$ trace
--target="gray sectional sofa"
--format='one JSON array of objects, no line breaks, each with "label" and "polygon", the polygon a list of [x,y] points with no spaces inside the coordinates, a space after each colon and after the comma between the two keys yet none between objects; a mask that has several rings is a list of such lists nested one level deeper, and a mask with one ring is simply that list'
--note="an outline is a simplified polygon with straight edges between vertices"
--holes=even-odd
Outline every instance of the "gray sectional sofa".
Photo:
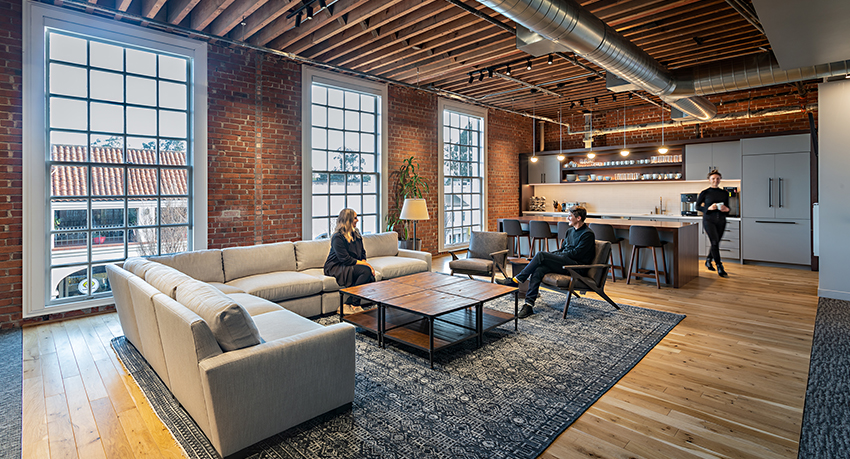
[{"label": "gray sectional sofa", "polygon": [[[328,411],[350,403],[354,395],[354,327],[343,323],[323,326],[305,318],[335,312],[341,302],[335,278],[324,276],[322,267],[330,248],[329,240],[278,243],[190,252],[147,259],[129,258],[122,266],[110,265],[107,269],[121,326],[127,339],[134,345],[208,437],[223,457]],[[396,232],[364,235],[364,248],[379,280],[431,270],[430,253],[398,249]]]}]

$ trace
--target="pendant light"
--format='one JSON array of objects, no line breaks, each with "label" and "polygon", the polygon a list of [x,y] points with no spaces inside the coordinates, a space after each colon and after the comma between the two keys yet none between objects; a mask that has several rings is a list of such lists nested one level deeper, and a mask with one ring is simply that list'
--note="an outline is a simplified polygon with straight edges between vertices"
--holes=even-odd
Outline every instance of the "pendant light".
[{"label": "pendant light", "polygon": [[535,111],[533,106],[532,126],[533,132],[533,142],[532,149],[533,155],[530,159],[531,163],[535,163],[539,160],[536,156],[536,132],[535,115]]},{"label": "pendant light", "polygon": [[[563,129],[562,120],[561,103],[559,99],[559,153],[557,157],[558,161],[562,163],[565,159],[565,155],[563,153],[562,139]],[[551,60],[551,54],[550,56],[550,62]]]},{"label": "pendant light", "polygon": [[664,137],[664,108],[663,103],[662,101],[661,112],[662,136],[662,144],[657,151],[661,154],[665,154],[669,151],[668,147],[665,146]]},{"label": "pendant light", "polygon": [[624,99],[624,125],[623,123],[624,129],[623,133],[624,135],[624,145],[623,150],[620,151],[620,155],[624,157],[629,156],[630,152],[626,147],[626,104]]},{"label": "pendant light", "polygon": [[592,124],[592,112],[591,110],[590,123],[590,130],[591,146],[591,150],[592,151],[588,152],[587,157],[590,159],[595,159],[596,155],[592,150],[592,135],[593,131]]}]

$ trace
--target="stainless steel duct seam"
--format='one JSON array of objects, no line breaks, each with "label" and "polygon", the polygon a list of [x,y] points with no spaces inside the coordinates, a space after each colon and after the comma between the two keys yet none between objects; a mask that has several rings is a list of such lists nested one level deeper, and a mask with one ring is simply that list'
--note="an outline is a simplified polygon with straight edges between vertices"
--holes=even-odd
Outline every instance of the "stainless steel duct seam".
[{"label": "stainless steel duct seam", "polygon": [[504,15],[546,39],[566,47],[589,61],[655,95],[682,111],[701,120],[708,120],[716,116],[716,109],[711,102],[692,93],[671,95],[676,89],[676,80],[653,58],[575,2],[571,0],[477,0],[481,3]]}]

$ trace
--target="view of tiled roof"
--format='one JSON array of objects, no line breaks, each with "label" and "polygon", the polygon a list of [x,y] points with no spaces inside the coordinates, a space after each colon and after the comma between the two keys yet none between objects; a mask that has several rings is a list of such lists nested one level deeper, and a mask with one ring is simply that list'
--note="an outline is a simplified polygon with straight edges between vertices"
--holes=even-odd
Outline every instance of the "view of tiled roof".
[{"label": "view of tiled roof", "polygon": [[[91,167],[92,175],[91,179],[93,196],[119,196],[124,194],[123,167],[113,167],[124,164],[121,148],[101,147],[90,147],[91,162],[103,164]],[[85,196],[87,192],[86,166],[66,165],[52,165],[51,174],[51,196]],[[128,173],[128,195],[157,195],[156,168],[129,168]],[[161,195],[186,195],[188,189],[186,171],[179,169],[162,169]],[[52,161],[71,162],[86,162],[86,147],[71,145],[54,145],[51,154]],[[127,164],[140,165],[156,165],[156,151],[149,149],[126,149]],[[181,166],[186,164],[186,156],[184,152],[174,151],[161,151],[161,165]]]}]

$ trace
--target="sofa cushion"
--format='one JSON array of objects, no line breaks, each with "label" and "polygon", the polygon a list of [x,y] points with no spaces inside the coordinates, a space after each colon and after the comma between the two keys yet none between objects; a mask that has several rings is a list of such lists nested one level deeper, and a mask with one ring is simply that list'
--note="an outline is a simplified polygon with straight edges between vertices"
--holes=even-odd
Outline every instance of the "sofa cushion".
[{"label": "sofa cushion", "polygon": [[293,271],[283,271],[247,276],[230,281],[226,284],[242,290],[247,293],[275,302],[318,294],[322,291],[322,281],[313,276]]},{"label": "sofa cushion", "polygon": [[124,269],[134,274],[135,275],[144,279],[147,271],[152,267],[158,264],[147,259],[139,257],[132,257],[125,260],[122,266]]},{"label": "sofa cushion", "polygon": [[411,258],[394,256],[384,256],[386,257],[368,258],[367,261],[376,271],[380,272],[382,279],[389,279],[425,271],[427,270],[427,264],[425,261]]},{"label": "sofa cushion", "polygon": [[179,286],[186,282],[197,282],[189,276],[171,267],[156,263],[152,263],[155,264],[147,270],[144,277],[145,281],[157,289],[171,298],[176,300],[176,291]]},{"label": "sofa cushion", "polygon": [[169,266],[195,279],[205,282],[215,282],[224,283],[224,277],[221,250],[215,249],[209,250],[199,250],[155,257],[151,257],[150,260]]},{"label": "sofa cushion", "polygon": [[245,293],[244,291],[236,287],[228,285],[223,283],[213,282],[206,282],[210,285],[216,288],[225,294],[241,293]]},{"label": "sofa cushion", "polygon": [[398,252],[398,233],[394,232],[386,232],[382,233],[363,235],[363,243],[367,258],[390,256],[396,256]]},{"label": "sofa cushion", "polygon": [[181,284],[177,291],[177,301],[200,316],[207,323],[221,348],[226,352],[260,344],[259,333],[251,317],[242,306],[210,285],[197,281],[192,281]]},{"label": "sofa cushion", "polygon": [[454,260],[449,263],[449,269],[456,271],[467,271],[488,272],[492,272],[494,264],[494,261],[485,259],[475,258],[468,258],[464,259]]},{"label": "sofa cushion", "polygon": [[318,324],[295,313],[284,309],[259,315],[254,319],[263,341],[270,342],[279,339],[297,335],[304,332],[323,328],[323,326]]},{"label": "sofa cushion", "polygon": [[319,240],[299,241],[294,243],[296,262],[296,270],[301,271],[313,268],[323,268],[324,264],[328,257],[330,249],[330,239]]},{"label": "sofa cushion", "polygon": [[264,244],[246,247],[237,247],[221,249],[224,268],[225,284],[232,280],[254,275],[283,271],[296,271],[294,245],[290,242],[283,242],[279,243]]},{"label": "sofa cushion", "polygon": [[323,268],[315,268],[302,271],[302,273],[310,275],[315,277],[321,280],[323,285],[322,290],[324,292],[332,292],[337,291],[341,288],[336,281],[334,277],[324,275],[324,271]]},{"label": "sofa cushion", "polygon": [[245,309],[248,314],[254,318],[259,315],[283,309],[280,305],[256,296],[245,293],[234,293],[227,295]]}]

